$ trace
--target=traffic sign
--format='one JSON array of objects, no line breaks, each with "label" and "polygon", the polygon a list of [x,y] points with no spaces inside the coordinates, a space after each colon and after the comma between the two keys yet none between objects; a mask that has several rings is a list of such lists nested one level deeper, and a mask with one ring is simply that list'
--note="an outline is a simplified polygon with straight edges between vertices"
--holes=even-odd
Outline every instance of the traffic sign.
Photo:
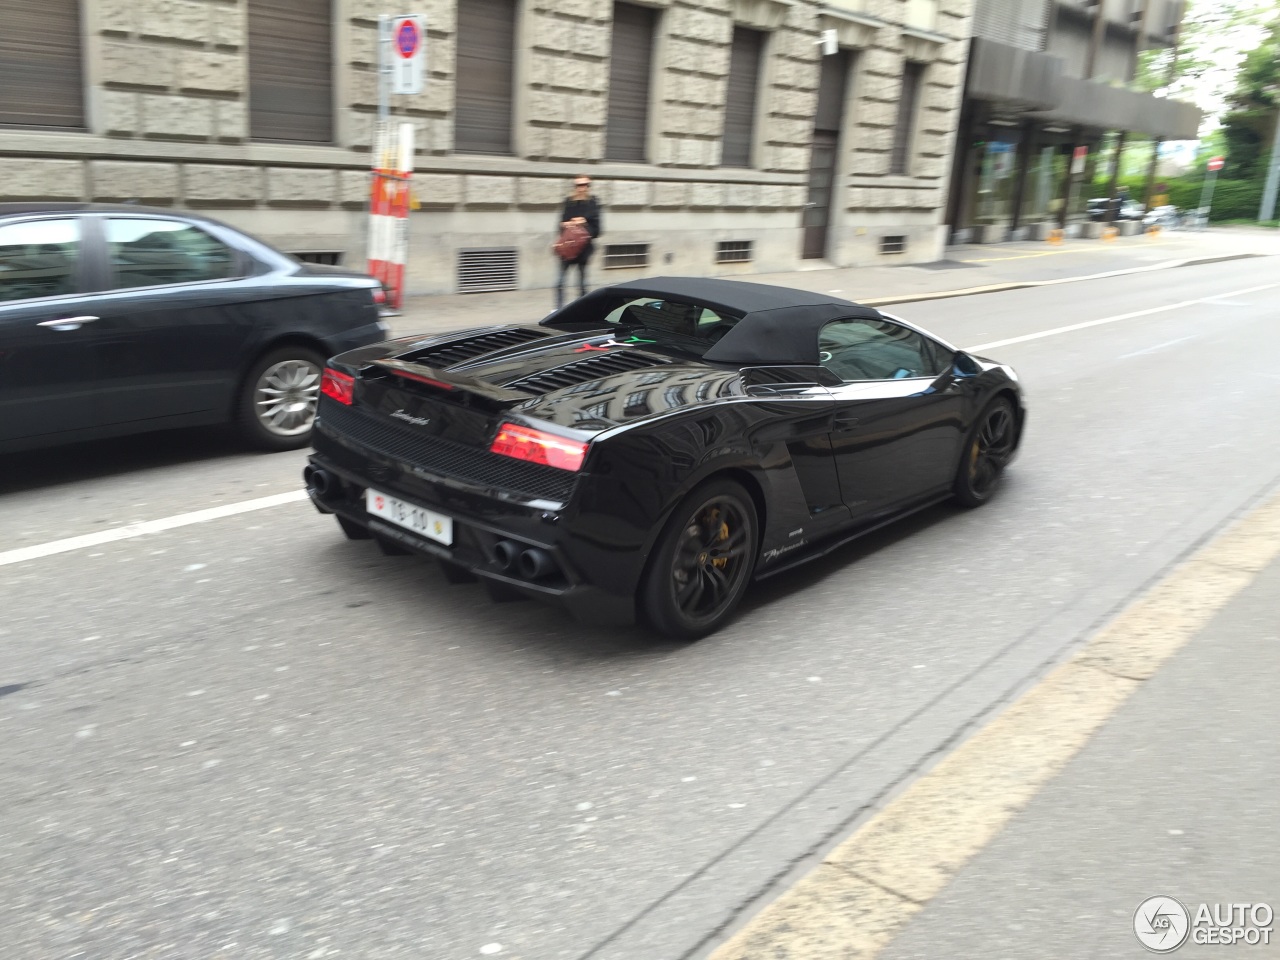
[{"label": "traffic sign", "polygon": [[1223,156],[1216,156],[1208,160],[1207,169],[1212,172],[1217,172],[1223,168],[1225,160]]},{"label": "traffic sign", "polygon": [[419,15],[407,15],[393,18],[390,31],[394,53],[391,66],[391,94],[416,94],[422,92],[426,65],[426,35],[425,18]]}]

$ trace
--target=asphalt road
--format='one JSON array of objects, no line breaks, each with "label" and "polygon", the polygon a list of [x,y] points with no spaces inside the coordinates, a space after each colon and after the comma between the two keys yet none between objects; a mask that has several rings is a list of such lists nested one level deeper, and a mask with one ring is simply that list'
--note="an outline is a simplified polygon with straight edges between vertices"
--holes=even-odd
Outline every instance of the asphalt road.
[{"label": "asphalt road", "polygon": [[[301,501],[0,567],[0,937],[6,957],[500,957],[670,959],[701,956],[724,930],[986,712],[1026,685],[1138,589],[1280,478],[1280,329],[1276,259],[1264,258],[904,306],[894,311],[966,347],[1035,336],[988,350],[1018,367],[1029,393],[1029,437],[999,499],[975,513],[939,507],[755,590],[733,626],[691,647],[656,642],[641,630],[594,632],[534,603],[493,605],[478,586],[448,586],[433,566],[342,539],[334,523]],[[0,462],[2,551],[298,489],[303,454],[247,455],[218,431],[94,445]],[[1054,334],[1056,328],[1115,317],[1126,318]]]}]

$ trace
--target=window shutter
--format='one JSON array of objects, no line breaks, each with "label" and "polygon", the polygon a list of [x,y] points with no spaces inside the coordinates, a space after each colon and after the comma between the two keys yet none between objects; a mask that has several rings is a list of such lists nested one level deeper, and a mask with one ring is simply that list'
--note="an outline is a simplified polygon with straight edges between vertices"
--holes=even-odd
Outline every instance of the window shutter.
[{"label": "window shutter", "polygon": [[333,143],[332,44],[332,24],[329,4],[305,0],[248,0],[249,129],[252,140]]},{"label": "window shutter", "polygon": [[625,3],[615,3],[612,35],[605,154],[607,160],[647,162],[647,135],[652,53],[655,31],[656,15],[653,10]]},{"label": "window shutter", "polygon": [[77,0],[0,0],[0,125],[52,128],[84,128],[79,5]]},{"label": "window shutter", "polygon": [[512,155],[512,113],[516,6],[514,0],[459,0],[457,12],[457,76],[455,108],[455,152],[500,155]]},{"label": "window shutter", "polygon": [[750,167],[758,86],[758,79],[764,35],[759,31],[735,26],[733,34],[725,110],[725,118],[722,148],[722,166]]}]

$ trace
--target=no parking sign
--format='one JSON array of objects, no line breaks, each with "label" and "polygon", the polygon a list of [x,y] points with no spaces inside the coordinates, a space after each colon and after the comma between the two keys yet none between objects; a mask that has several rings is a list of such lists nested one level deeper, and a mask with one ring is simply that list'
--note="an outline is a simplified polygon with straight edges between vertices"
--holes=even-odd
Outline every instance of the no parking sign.
[{"label": "no parking sign", "polygon": [[424,18],[418,14],[394,17],[391,23],[391,94],[416,94],[422,92],[425,70],[425,59],[426,35]]}]

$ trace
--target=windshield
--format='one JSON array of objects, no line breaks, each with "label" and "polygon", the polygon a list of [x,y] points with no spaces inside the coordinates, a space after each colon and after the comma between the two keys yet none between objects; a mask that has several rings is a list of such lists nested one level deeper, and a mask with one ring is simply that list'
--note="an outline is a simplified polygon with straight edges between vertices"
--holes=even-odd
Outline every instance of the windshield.
[{"label": "windshield", "polygon": [[700,356],[733,327],[739,318],[722,316],[707,308],[696,304],[649,298],[639,298],[627,302],[611,311],[604,319],[608,324],[619,329],[618,338],[638,343],[655,343]]}]

